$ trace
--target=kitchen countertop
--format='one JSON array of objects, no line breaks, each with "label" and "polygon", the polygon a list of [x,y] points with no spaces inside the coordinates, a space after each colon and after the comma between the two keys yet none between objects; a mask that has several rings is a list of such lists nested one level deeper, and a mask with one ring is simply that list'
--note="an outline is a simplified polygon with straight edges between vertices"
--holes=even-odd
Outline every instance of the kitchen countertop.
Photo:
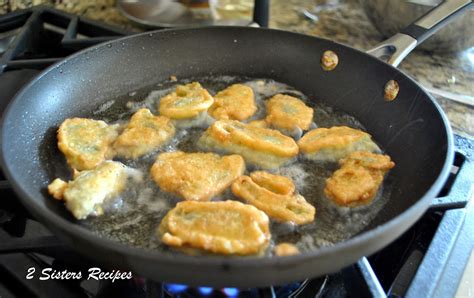
[{"label": "kitchen countertop", "polygon": [[[455,132],[465,136],[474,137],[474,46],[462,52],[450,53],[431,53],[417,50],[410,54],[401,64],[400,68],[419,82],[424,87],[433,94],[446,113]],[[311,11],[316,1],[292,0],[271,0],[270,27],[313,35],[333,40],[363,50],[369,49],[384,39],[370,22],[356,0],[349,0],[343,1],[339,4],[319,12],[317,21],[311,20],[303,15],[302,9],[305,8]],[[0,13],[39,4],[45,4],[52,5],[59,9],[123,27],[132,31],[143,31],[143,29],[133,24],[120,14],[115,7],[115,0],[85,0],[79,1],[63,0],[58,4],[51,0],[35,0],[11,1],[0,0]]]}]

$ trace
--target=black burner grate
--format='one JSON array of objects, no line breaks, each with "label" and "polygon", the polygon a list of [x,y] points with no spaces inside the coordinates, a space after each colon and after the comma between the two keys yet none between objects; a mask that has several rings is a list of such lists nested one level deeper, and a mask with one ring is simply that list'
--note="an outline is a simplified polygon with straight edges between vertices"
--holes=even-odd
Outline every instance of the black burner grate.
[{"label": "black burner grate", "polygon": [[43,6],[35,6],[35,7],[0,16],[0,73],[9,70],[29,68],[42,69],[81,49],[125,35],[132,33],[121,29],[56,10]]}]

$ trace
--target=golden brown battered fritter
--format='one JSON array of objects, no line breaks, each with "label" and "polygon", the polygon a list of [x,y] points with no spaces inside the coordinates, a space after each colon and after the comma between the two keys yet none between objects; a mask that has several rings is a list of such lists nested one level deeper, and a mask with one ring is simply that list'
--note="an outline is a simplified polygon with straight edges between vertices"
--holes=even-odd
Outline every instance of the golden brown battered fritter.
[{"label": "golden brown battered fritter", "polygon": [[263,211],[270,217],[281,222],[293,222],[299,225],[310,223],[314,220],[316,209],[306,201],[303,196],[294,193],[295,188],[293,182],[288,178],[263,172],[255,172],[248,176],[242,176],[235,181],[232,185],[232,190],[233,194]]},{"label": "golden brown battered fritter", "polygon": [[339,162],[342,166],[346,166],[350,164],[356,166],[354,165],[359,165],[364,167],[370,170],[377,170],[382,172],[382,174],[394,167],[395,163],[391,160],[390,156],[386,155],[378,154],[365,151],[357,151],[352,153],[344,159],[340,160]]},{"label": "golden brown battered fritter", "polygon": [[274,252],[276,256],[285,256],[296,255],[300,253],[298,248],[294,245],[290,243],[282,243],[277,245],[276,245],[274,249]]},{"label": "golden brown battered fritter", "polygon": [[344,159],[340,161],[342,167],[334,172],[332,176],[326,180],[325,194],[330,199],[337,204],[343,206],[357,206],[371,202],[375,196],[379,188],[383,181],[384,175],[387,171],[395,166],[388,155],[383,155],[366,152],[354,152]]},{"label": "golden brown battered fritter", "polygon": [[344,126],[336,126],[338,127],[324,128],[319,128],[312,130],[307,133],[298,141],[298,145],[301,152],[304,153],[305,157],[312,160],[336,162],[355,151],[361,151],[380,152],[380,150],[376,144],[371,140],[371,136],[367,133],[359,130]]},{"label": "golden brown battered fritter", "polygon": [[178,85],[175,91],[161,98],[159,105],[159,114],[169,118],[179,120],[193,118],[204,112],[213,104],[214,100],[212,96],[197,82],[184,85]]},{"label": "golden brown battered fritter", "polygon": [[209,109],[209,114],[214,118],[218,120],[245,120],[249,118],[257,111],[257,107],[255,104],[255,97],[252,89],[246,85],[240,84],[235,84],[217,93],[214,97],[214,104]]},{"label": "golden brown battered fritter", "polygon": [[160,224],[159,231],[162,240],[166,245],[183,248],[188,247],[199,249],[214,253],[228,255],[248,255],[261,253],[266,249],[270,241],[271,236],[269,228],[269,219],[263,212],[252,206],[235,201],[205,202],[185,201],[177,204],[176,207],[169,211]]},{"label": "golden brown battered fritter", "polygon": [[265,121],[274,128],[281,130],[285,133],[291,133],[298,129],[305,131],[309,129],[313,120],[313,109],[309,107],[301,100],[292,96],[281,94],[277,94],[266,102],[267,114]]},{"label": "golden brown battered fritter", "polygon": [[265,128],[269,128],[269,126],[265,119],[261,119],[259,120],[254,120],[247,123],[248,126],[254,127]]},{"label": "golden brown battered fritter", "polygon": [[245,164],[243,158],[238,155],[220,156],[213,153],[186,153],[178,151],[160,154],[151,169],[151,174],[152,178],[162,190],[174,193],[186,200],[206,201],[219,194],[233,182],[237,178],[242,175],[245,170]]},{"label": "golden brown battered fritter", "polygon": [[346,167],[343,167],[334,172],[332,176],[326,180],[325,195],[339,205],[344,206],[357,206],[364,203],[370,202],[374,197],[377,191],[377,190],[383,179],[383,175],[372,175],[369,170],[361,166],[350,166]]},{"label": "golden brown battered fritter", "polygon": [[263,171],[255,171],[250,174],[250,178],[257,184],[261,186],[274,193],[284,195],[292,195],[295,191],[295,186],[292,180],[285,176],[276,175]]},{"label": "golden brown battered fritter", "polygon": [[113,148],[117,156],[134,159],[144,155],[168,143],[175,134],[175,129],[169,118],[161,116],[155,116],[147,109],[140,109],[132,116],[126,128],[119,136],[113,144]]},{"label": "golden brown battered fritter", "polygon": [[55,178],[48,186],[48,193],[58,200],[63,200],[64,196],[63,198],[64,193],[68,186],[68,183],[59,178]]},{"label": "golden brown battered fritter", "polygon": [[290,161],[298,155],[298,147],[292,138],[286,136],[275,130],[250,126],[239,121],[227,120],[218,120],[207,129],[198,141],[199,146],[207,150],[213,150],[242,155],[247,162],[267,169],[276,168]]},{"label": "golden brown battered fritter", "polygon": [[92,170],[86,170],[78,173],[72,181],[66,182],[58,178],[53,181],[48,187],[48,191],[54,198],[65,201],[66,208],[78,219],[84,219],[91,215],[98,215],[103,214],[102,205],[106,200],[115,196],[125,188],[126,180],[126,175],[125,166],[119,162],[105,161]]},{"label": "golden brown battered fritter", "polygon": [[69,165],[74,169],[81,171],[92,169],[105,160],[111,158],[110,144],[117,138],[117,125],[109,126],[103,121],[84,118],[68,118],[60,126],[57,134],[58,140],[58,146],[60,150],[65,156]]}]

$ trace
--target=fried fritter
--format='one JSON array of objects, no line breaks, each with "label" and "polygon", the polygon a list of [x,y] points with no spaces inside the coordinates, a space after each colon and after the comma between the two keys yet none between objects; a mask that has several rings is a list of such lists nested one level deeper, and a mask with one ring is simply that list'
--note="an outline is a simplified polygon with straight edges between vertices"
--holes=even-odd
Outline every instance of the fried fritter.
[{"label": "fried fritter", "polygon": [[276,175],[263,171],[255,171],[250,174],[251,179],[257,184],[265,188],[274,193],[284,195],[292,195],[295,191],[295,186],[292,180],[285,176]]},{"label": "fried fritter", "polygon": [[68,186],[68,183],[59,178],[55,178],[48,186],[48,193],[58,200],[63,200],[64,196],[63,198],[64,193]]},{"label": "fried fritter", "polygon": [[248,176],[242,176],[235,181],[231,187],[233,194],[263,211],[270,217],[280,222],[286,222],[290,221],[300,225],[309,223],[313,221],[315,216],[316,211],[314,207],[305,200],[303,196],[293,192],[295,188],[293,182],[288,178],[263,172],[255,172]]},{"label": "fried fritter", "polygon": [[78,173],[73,181],[65,182],[58,178],[53,181],[48,187],[48,191],[54,198],[64,200],[67,209],[78,219],[84,219],[91,215],[99,215],[103,213],[102,204],[107,200],[115,196],[122,191],[125,187],[127,177],[124,165],[119,162],[109,161],[105,161],[92,170],[86,170]]},{"label": "fried fritter", "polygon": [[282,243],[277,245],[276,245],[274,249],[274,252],[276,256],[285,256],[296,255],[300,253],[298,248],[294,245],[290,243]]},{"label": "fried fritter", "polygon": [[118,134],[116,125],[109,126],[103,121],[84,118],[68,118],[60,126],[57,134],[58,142],[58,146],[60,150],[65,156],[69,165],[74,169],[81,171],[92,169],[105,160],[112,157],[110,147],[111,143],[115,140]]},{"label": "fried fritter", "polygon": [[269,228],[269,220],[266,214],[252,206],[235,201],[205,202],[185,201],[177,204],[176,207],[169,211],[160,224],[159,231],[162,240],[166,245],[183,248],[188,247],[195,248],[214,253],[228,255],[248,255],[260,253],[266,249],[270,241],[271,236]]},{"label": "fried fritter", "polygon": [[275,130],[263,128],[253,127],[238,121],[228,120],[219,120],[209,127],[200,138],[197,144],[202,148],[208,150],[214,150],[238,154],[242,155],[247,162],[267,169],[276,168],[290,161],[298,155],[298,147],[292,138],[286,136]]},{"label": "fried fritter", "polygon": [[286,134],[293,134],[294,131],[299,129],[304,131],[309,129],[313,120],[313,109],[309,107],[301,100],[292,96],[281,94],[277,94],[266,102],[267,114],[265,121],[272,127],[282,131]]},{"label": "fried fritter", "polygon": [[203,116],[207,115],[208,108],[213,104],[214,100],[207,90],[203,88],[197,81],[186,85],[178,85],[175,91],[161,98],[158,107],[160,115],[165,116],[171,119],[175,120],[175,124],[179,127],[189,127],[194,125],[195,120],[202,120]]},{"label": "fried fritter", "polygon": [[338,126],[340,127],[323,128],[319,128],[312,130],[307,133],[298,141],[298,145],[301,152],[304,153],[305,157],[312,160],[336,162],[355,151],[361,151],[380,152],[379,147],[371,140],[371,136],[367,133],[359,130],[344,126]]},{"label": "fried fritter", "polygon": [[342,167],[334,172],[332,176],[326,180],[326,186],[324,190],[326,196],[338,205],[351,207],[366,204],[372,201],[384,179],[384,175],[387,171],[395,166],[388,155],[383,155],[366,152],[353,152],[346,158],[340,161]]},{"label": "fried fritter", "polygon": [[247,123],[248,126],[254,127],[265,128],[269,128],[269,126],[265,119],[261,119],[259,120],[254,120]]},{"label": "fried fritter", "polygon": [[214,97],[214,104],[209,109],[209,114],[214,118],[218,120],[245,120],[249,118],[257,111],[257,107],[255,104],[255,97],[252,89],[245,85],[239,84],[235,84],[217,93]]},{"label": "fried fritter", "polygon": [[140,109],[132,116],[126,128],[119,136],[113,144],[113,148],[116,154],[121,157],[135,159],[148,153],[168,143],[175,134],[175,129],[169,118],[161,116],[155,116],[147,109]]},{"label": "fried fritter", "polygon": [[354,165],[359,165],[364,167],[370,170],[377,170],[382,172],[382,174],[394,167],[395,163],[391,160],[390,156],[386,155],[378,154],[365,151],[357,151],[352,153],[345,158],[339,161],[341,166]]},{"label": "fried fritter", "polygon": [[160,154],[151,169],[151,174],[152,178],[162,190],[174,193],[186,200],[206,201],[219,194],[233,182],[237,178],[242,175],[245,170],[245,164],[243,158],[238,155],[220,156],[213,153],[186,153],[178,151]]},{"label": "fried fritter", "polygon": [[374,175],[367,169],[361,166],[350,166],[346,167],[343,167],[334,172],[332,176],[326,180],[325,195],[337,204],[343,206],[357,206],[361,204],[370,202],[374,197],[383,179],[383,176],[379,174]]}]

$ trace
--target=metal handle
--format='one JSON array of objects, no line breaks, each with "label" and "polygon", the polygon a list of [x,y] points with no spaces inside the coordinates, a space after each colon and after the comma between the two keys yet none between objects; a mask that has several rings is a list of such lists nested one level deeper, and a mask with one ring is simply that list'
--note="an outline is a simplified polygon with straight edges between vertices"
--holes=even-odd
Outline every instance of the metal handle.
[{"label": "metal handle", "polygon": [[396,67],[400,64],[403,59],[419,44],[462,13],[470,8],[474,7],[474,2],[471,0],[446,0],[431,10],[398,33],[366,52],[379,58]]},{"label": "metal handle", "polygon": [[268,27],[269,21],[269,1],[271,0],[255,0],[253,14],[253,22],[258,24],[261,27]]}]

